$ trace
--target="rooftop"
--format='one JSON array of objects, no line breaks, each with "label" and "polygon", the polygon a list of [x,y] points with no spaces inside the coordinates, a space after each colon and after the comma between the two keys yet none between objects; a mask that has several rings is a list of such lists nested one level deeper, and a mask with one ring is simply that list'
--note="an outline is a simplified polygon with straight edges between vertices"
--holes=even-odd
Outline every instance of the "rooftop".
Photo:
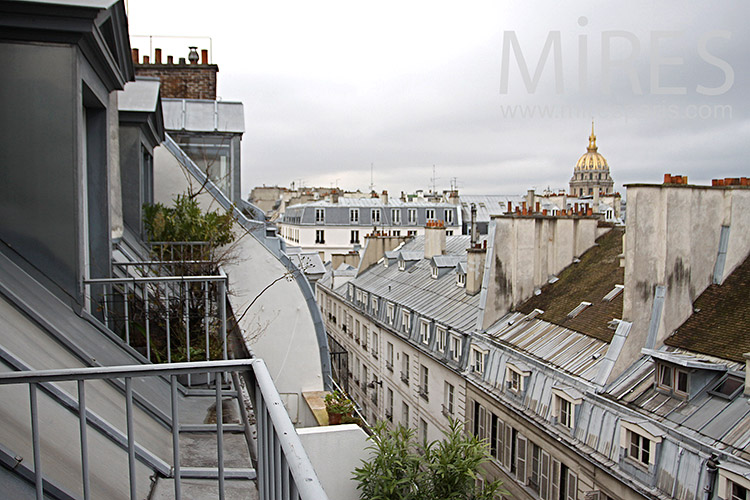
[{"label": "rooftop", "polygon": [[694,313],[669,337],[665,341],[666,345],[713,356],[742,363],[744,362],[743,354],[750,351],[750,301],[748,301],[748,289],[750,289],[750,256],[730,274],[721,285],[712,284],[694,301]]},{"label": "rooftop", "polygon": [[614,228],[596,240],[596,245],[581,256],[580,262],[571,264],[560,273],[557,280],[542,287],[540,294],[534,296],[518,307],[518,311],[528,314],[537,309],[544,311],[539,318],[610,343],[615,331],[608,325],[612,320],[622,318],[623,298],[621,291],[616,285],[622,285],[624,281],[624,269],[619,264],[619,256],[622,252],[622,229]]}]

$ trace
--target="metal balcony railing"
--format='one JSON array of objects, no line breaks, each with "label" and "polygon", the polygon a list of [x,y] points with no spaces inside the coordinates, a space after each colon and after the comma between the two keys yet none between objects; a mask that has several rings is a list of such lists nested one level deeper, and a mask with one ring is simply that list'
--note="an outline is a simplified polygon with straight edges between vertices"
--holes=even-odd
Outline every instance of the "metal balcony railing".
[{"label": "metal balcony railing", "polygon": [[[151,362],[165,362],[227,359],[227,312],[226,307],[227,277],[222,273],[218,275],[186,276],[135,276],[120,278],[100,278],[84,280],[88,296],[94,298],[93,313],[97,316],[128,345],[139,351]],[[125,266],[142,266],[147,263],[129,263]]]},{"label": "metal balcony railing", "polygon": [[[130,499],[136,499],[136,460],[147,464],[161,476],[174,478],[174,499],[182,499],[182,479],[193,477],[212,477],[218,480],[216,498],[225,499],[225,479],[241,477],[248,479],[256,478],[260,500],[290,499],[311,500],[328,500],[291,422],[264,362],[258,359],[223,361],[45,370],[0,373],[0,386],[23,384],[28,385],[33,462],[33,474],[37,499],[44,499],[46,482],[42,465],[43,450],[39,430],[40,415],[37,394],[40,390],[53,396],[59,396],[60,392],[55,383],[77,382],[77,398],[52,398],[62,407],[77,415],[79,422],[81,481],[84,500],[91,498],[89,459],[88,431],[105,424],[86,407],[86,385],[87,381],[123,379],[125,384],[124,413],[126,421],[126,430],[123,442],[115,441],[127,451]],[[227,393],[221,383],[215,384],[216,408],[217,470],[182,468],[180,464],[178,374],[232,373],[236,391],[240,389],[239,376],[243,377],[251,398],[257,426],[257,456],[250,450],[255,463],[255,470],[225,470],[224,463],[222,397]],[[169,426],[172,436],[173,464],[167,464],[153,456],[146,448],[147,444],[137,444],[134,432],[134,413],[132,379],[167,376],[171,384],[171,419]],[[43,421],[55,416],[45,415]]]}]

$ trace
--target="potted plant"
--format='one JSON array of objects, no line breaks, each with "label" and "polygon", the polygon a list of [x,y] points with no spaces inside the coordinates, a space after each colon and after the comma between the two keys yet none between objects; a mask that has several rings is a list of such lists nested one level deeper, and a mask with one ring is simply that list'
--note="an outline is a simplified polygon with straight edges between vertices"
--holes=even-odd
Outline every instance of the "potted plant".
[{"label": "potted plant", "polygon": [[335,390],[325,396],[325,404],[329,420],[329,425],[336,425],[341,423],[342,415],[350,416],[354,410],[354,406],[351,400],[346,395],[339,391]]}]

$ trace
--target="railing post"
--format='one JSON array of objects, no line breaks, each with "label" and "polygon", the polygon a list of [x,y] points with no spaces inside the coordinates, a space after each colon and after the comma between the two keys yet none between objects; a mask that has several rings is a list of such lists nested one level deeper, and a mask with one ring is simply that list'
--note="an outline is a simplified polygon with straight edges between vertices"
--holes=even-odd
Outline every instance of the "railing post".
[{"label": "railing post", "polygon": [[222,392],[222,385],[217,375],[215,383],[216,391],[216,410],[217,432],[217,454],[218,470],[219,492],[219,499],[224,500],[225,496],[224,473],[223,437],[223,415]]},{"label": "railing post", "polygon": [[124,285],[124,308],[125,324],[126,344],[130,346],[130,335],[129,314],[129,306],[128,299],[129,287],[127,281]]},{"label": "railing post", "polygon": [[220,331],[223,344],[223,359],[228,360],[227,333],[227,324],[226,301],[226,277],[219,281],[219,306],[221,330]]},{"label": "railing post", "polygon": [[33,455],[36,495],[37,500],[43,500],[43,477],[41,461],[40,440],[38,420],[37,387],[37,383],[30,383],[29,387],[31,422]]},{"label": "railing post", "polygon": [[[150,326],[149,303],[149,296],[150,296],[148,283],[145,283],[144,289],[145,291],[144,295],[145,299],[145,311],[144,316],[146,336],[147,352],[147,358],[150,363],[151,361],[151,349]],[[157,286],[157,294],[158,292],[158,284]]]},{"label": "railing post", "polygon": [[78,383],[79,422],[80,430],[81,461],[82,477],[82,484],[84,500],[90,500],[90,495],[89,464],[88,457],[87,430],[87,414],[85,396],[84,380],[80,379]]},{"label": "railing post", "polygon": [[136,489],[137,485],[136,480],[135,445],[134,433],[133,412],[132,377],[125,377],[126,397],[126,424],[128,455],[128,459],[130,486],[130,500],[137,500],[137,494]]},{"label": "railing post", "polygon": [[177,375],[170,375],[171,395],[171,406],[173,453],[174,467],[174,476],[175,500],[181,500],[181,478],[180,459],[179,436],[180,425],[179,422],[179,414],[177,388]]},{"label": "railing post", "polygon": [[[185,326],[186,336],[186,357],[188,363],[191,359],[190,352],[191,348],[190,327],[190,313],[189,309],[190,305],[189,294],[189,283],[186,281],[184,284],[184,315]],[[187,377],[188,382],[187,383],[188,387],[191,387],[191,376],[189,373]]]},{"label": "railing post", "polygon": [[171,364],[171,345],[170,310],[170,288],[169,283],[165,283],[165,292],[166,314],[166,334],[167,356],[167,362]]}]

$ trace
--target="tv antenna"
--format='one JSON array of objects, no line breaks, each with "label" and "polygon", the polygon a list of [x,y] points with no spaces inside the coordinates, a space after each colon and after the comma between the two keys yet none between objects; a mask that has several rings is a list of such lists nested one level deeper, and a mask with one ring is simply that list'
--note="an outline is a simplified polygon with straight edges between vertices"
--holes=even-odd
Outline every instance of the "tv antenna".
[{"label": "tv antenna", "polygon": [[370,181],[369,190],[371,192],[375,191],[374,190],[373,173],[374,165],[371,161],[371,177]]}]

